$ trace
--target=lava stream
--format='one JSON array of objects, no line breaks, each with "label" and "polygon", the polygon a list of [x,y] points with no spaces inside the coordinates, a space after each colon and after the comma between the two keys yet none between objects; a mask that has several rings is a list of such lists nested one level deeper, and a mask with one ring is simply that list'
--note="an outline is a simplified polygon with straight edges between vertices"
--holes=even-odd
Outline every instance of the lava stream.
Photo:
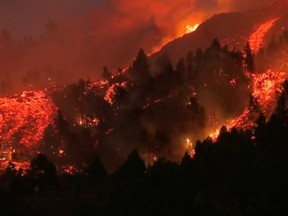
[{"label": "lava stream", "polygon": [[37,145],[43,137],[44,132],[48,125],[53,123],[54,118],[56,111],[56,107],[53,103],[51,99],[46,93],[47,92],[40,90],[35,91],[25,91],[8,97],[4,97],[0,98],[0,141],[1,147],[6,146],[10,146],[20,144],[29,147]]},{"label": "lava stream", "polygon": [[[262,73],[247,73],[247,77],[251,80],[250,81],[249,89],[258,106],[258,108],[264,115],[268,120],[275,109],[277,100],[283,89],[282,85],[287,77],[287,72],[277,72],[268,70]],[[259,114],[255,115],[252,107],[247,106],[241,114],[233,119],[229,121],[225,120],[222,125],[226,125],[227,129],[230,130],[234,127],[239,129],[244,130],[252,129],[254,126],[254,122]],[[220,132],[219,127],[211,132],[209,136],[212,140],[216,140]]]},{"label": "lava stream", "polygon": [[265,36],[268,32],[274,25],[276,22],[280,17],[276,17],[278,18],[273,18],[261,24],[256,30],[249,38],[249,43],[251,47],[251,49],[253,53],[257,53],[262,45],[263,45],[263,41]]}]

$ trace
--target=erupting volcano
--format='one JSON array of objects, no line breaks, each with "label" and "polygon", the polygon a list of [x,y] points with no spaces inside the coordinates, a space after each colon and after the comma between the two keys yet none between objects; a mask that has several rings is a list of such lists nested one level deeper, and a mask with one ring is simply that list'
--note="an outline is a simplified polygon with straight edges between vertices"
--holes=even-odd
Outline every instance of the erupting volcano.
[{"label": "erupting volcano", "polygon": [[[159,42],[147,45],[148,53],[155,47],[161,46],[161,50],[148,56],[141,49],[131,65],[112,74],[106,66],[99,80],[93,81],[87,80],[72,84],[56,83],[59,87],[57,91],[46,90],[26,90],[0,98],[0,158],[3,168],[8,162],[19,163],[28,163],[36,153],[42,152],[57,160],[64,171],[69,167],[76,170],[87,164],[96,153],[102,156],[105,164],[113,171],[131,150],[137,149],[147,164],[153,163],[157,158],[165,157],[177,161],[187,150],[192,157],[196,141],[209,137],[216,141],[222,125],[226,125],[227,129],[254,130],[255,122],[261,113],[269,120],[277,105],[277,101],[283,90],[283,83],[288,76],[286,69],[288,48],[287,15],[281,6],[271,12],[266,4],[256,9],[237,13],[217,14],[201,24],[186,24],[208,19],[202,15],[194,19],[187,15],[179,20],[178,24],[173,23],[174,32],[168,34],[163,16],[150,20],[151,35]],[[60,71],[51,67],[44,69],[40,64],[42,59],[29,54],[29,58],[38,63],[38,67],[45,71],[42,75],[29,71],[22,79],[23,86],[43,86],[47,81],[51,82],[60,77]],[[50,24],[50,32],[45,41],[33,44],[33,50],[45,48],[49,45],[58,47],[62,39],[55,25]],[[82,42],[83,56],[96,57],[95,46],[101,42],[92,34]],[[25,44],[18,47],[5,41],[0,51],[6,49],[19,49],[22,54],[26,52]],[[8,93],[7,83],[11,78],[5,78],[1,84],[3,95]],[[167,34],[160,39],[151,31],[157,28]],[[162,42],[171,37],[179,37],[162,48]],[[126,17],[121,25],[134,26]],[[273,34],[279,35],[279,40],[273,39]],[[87,57],[84,62],[89,66]],[[129,34],[121,31],[121,35]],[[114,155],[111,162],[110,154]],[[235,25],[230,30],[229,25]],[[89,42],[94,46],[88,47]],[[231,19],[231,24],[226,22]]]}]

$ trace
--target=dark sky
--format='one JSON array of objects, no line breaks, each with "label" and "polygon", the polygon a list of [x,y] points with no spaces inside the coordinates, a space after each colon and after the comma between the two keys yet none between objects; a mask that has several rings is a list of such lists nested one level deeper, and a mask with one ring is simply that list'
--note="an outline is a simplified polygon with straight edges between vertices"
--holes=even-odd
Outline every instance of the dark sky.
[{"label": "dark sky", "polygon": [[72,18],[81,14],[95,7],[100,7],[104,0],[0,0],[0,29],[7,28],[13,33],[19,36],[27,35],[31,35],[38,34],[43,31],[43,27],[45,23],[49,20],[53,20],[57,22],[68,21]]},{"label": "dark sky", "polygon": [[[116,8],[117,9],[120,5],[120,10],[123,10],[122,5],[128,5],[128,9],[134,8],[130,6],[133,5],[138,9],[139,1],[103,0],[0,0],[0,29],[7,28],[13,33],[19,36],[35,34],[39,34],[43,29],[44,24],[49,20],[53,20],[57,22],[68,21],[72,18],[81,14],[84,14],[87,10],[91,10],[96,7],[101,8],[109,6]],[[254,1],[246,0],[186,0],[182,1],[176,1],[178,3],[189,5],[196,10],[215,12],[231,10],[240,10],[249,7],[258,5],[267,0],[258,0]],[[142,0],[142,4],[148,3],[148,9],[154,5],[171,5],[171,7],[175,7],[175,1],[164,0],[153,1],[147,0],[146,1]]]},{"label": "dark sky", "polygon": [[[22,81],[30,77],[30,84],[33,77],[40,86],[46,84],[47,76],[54,75],[53,79],[60,83],[72,82],[81,78],[98,79],[105,65],[113,72],[121,68],[129,66],[139,49],[143,48],[147,54],[151,54],[170,41],[185,34],[187,26],[193,26],[201,23],[214,14],[232,11],[239,11],[263,5],[266,0],[144,0],[42,0],[0,0],[0,32],[4,27],[11,33],[13,41],[20,45],[14,49],[3,52],[0,56],[0,80],[4,80],[9,83],[13,81],[9,86],[21,87]],[[44,26],[51,20],[56,23],[54,33]],[[37,76],[31,75],[33,71]],[[25,39],[24,36],[32,36]],[[11,91],[16,90],[11,87]]]}]

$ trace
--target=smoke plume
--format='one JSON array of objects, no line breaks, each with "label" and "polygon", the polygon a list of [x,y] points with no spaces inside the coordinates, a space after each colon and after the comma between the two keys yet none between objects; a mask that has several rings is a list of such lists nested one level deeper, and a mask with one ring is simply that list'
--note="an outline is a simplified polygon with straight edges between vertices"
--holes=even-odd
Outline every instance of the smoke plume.
[{"label": "smoke plume", "polygon": [[216,13],[241,10],[263,5],[263,1],[236,0],[232,1],[224,0],[185,0],[179,1],[175,0],[143,1],[117,0],[97,1],[69,1],[65,0],[59,1],[42,1],[30,0],[26,2],[18,1],[3,1],[0,6],[0,28],[8,30],[2,31],[0,38],[0,58],[1,68],[0,68],[1,93],[4,94],[29,87],[42,87],[55,82],[60,84],[72,82],[80,78],[96,80],[100,76],[103,66],[107,66],[113,72],[119,68],[128,66],[138,50],[142,48],[148,53],[155,51],[168,42],[186,33],[185,26],[199,24]]}]

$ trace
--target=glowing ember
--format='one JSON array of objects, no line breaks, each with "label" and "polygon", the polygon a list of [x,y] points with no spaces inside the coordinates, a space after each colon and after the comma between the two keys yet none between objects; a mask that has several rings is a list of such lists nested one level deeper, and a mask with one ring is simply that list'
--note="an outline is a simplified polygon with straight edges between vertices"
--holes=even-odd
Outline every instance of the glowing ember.
[{"label": "glowing ember", "polygon": [[110,86],[109,87],[107,90],[105,95],[104,98],[110,105],[113,105],[114,99],[114,98],[116,95],[116,89],[117,87],[121,87],[126,88],[127,82],[122,82],[124,83],[117,83]]},{"label": "glowing ember", "polygon": [[157,99],[153,100],[155,101],[149,102],[141,108],[144,109],[146,109],[151,106],[154,105],[165,102],[175,96],[177,94],[173,93],[175,94],[171,94],[166,97],[161,98]]},{"label": "glowing ember", "polygon": [[231,87],[235,89],[237,86],[237,80],[234,78],[229,81],[231,86],[233,86]]},{"label": "glowing ember", "polygon": [[89,83],[87,90],[91,90],[96,88],[101,89],[105,88],[106,86],[107,88],[108,82],[107,80],[99,80],[101,81],[97,81]]},{"label": "glowing ember", "polygon": [[65,165],[67,166],[62,166],[62,168],[64,172],[65,173],[70,175],[74,175],[78,173],[79,171],[75,166],[71,165]]},{"label": "glowing ember", "polygon": [[95,127],[99,125],[100,121],[97,117],[93,116],[95,117],[90,117],[85,115],[81,115],[76,117],[76,123],[80,126],[88,128]]},{"label": "glowing ember", "polygon": [[256,53],[259,51],[260,47],[263,43],[264,38],[267,32],[273,27],[276,22],[280,17],[276,17],[278,18],[273,18],[267,21],[260,25],[254,33],[249,37],[249,41],[251,48],[252,52]]}]

